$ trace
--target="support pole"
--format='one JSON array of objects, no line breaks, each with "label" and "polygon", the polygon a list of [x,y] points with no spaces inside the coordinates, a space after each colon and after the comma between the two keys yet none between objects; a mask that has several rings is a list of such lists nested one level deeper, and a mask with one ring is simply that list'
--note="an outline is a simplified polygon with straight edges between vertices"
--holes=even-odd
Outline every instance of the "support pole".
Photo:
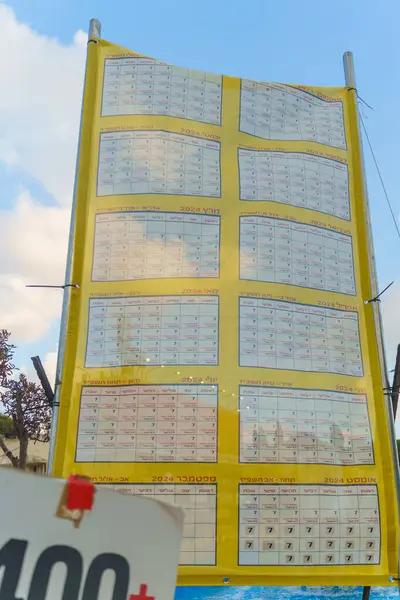
[{"label": "support pole", "polygon": [[364,586],[363,591],[362,600],[369,600],[370,598],[371,587],[369,586]]},{"label": "support pole", "polygon": [[400,343],[397,348],[397,352],[393,379],[392,388],[392,399],[393,413],[395,419],[396,417],[400,390]]},{"label": "support pole", "polygon": [[[48,474],[51,475],[53,471],[55,446],[58,422],[62,376],[64,364],[71,292],[76,282],[71,282],[72,274],[75,226],[79,168],[82,139],[82,125],[86,83],[88,64],[88,52],[86,55],[86,61],[84,85],[82,100],[76,164],[69,236],[64,287],[61,319],[57,361],[54,399],[52,417],[49,449]],[[88,38],[89,36],[88,44],[92,38],[101,38],[101,23],[96,19],[91,19],[89,23]]]},{"label": "support pole", "polygon": [[89,40],[92,38],[100,38],[101,36],[101,23],[99,20],[95,19],[91,19],[89,23],[89,29],[88,34]]},{"label": "support pole", "polygon": [[[357,114],[358,122],[357,127],[361,160],[363,197],[364,201],[370,271],[371,288],[373,297],[377,296],[379,292],[378,285],[376,263],[372,235],[371,220],[367,186],[363,146],[360,123],[360,114],[357,106]],[[397,493],[397,499],[398,515],[400,520],[400,477],[393,410],[391,394],[384,394],[385,406],[389,432],[392,455],[395,482]],[[384,347],[382,319],[379,302],[374,302],[373,307],[379,357],[382,380],[382,388],[386,390],[390,388]],[[356,83],[353,53],[348,51],[344,53],[343,58],[345,81],[346,86],[355,90],[348,93],[356,93]],[[367,594],[367,587],[363,590]],[[400,572],[400,565],[397,570]]]},{"label": "support pole", "polygon": [[35,356],[30,358],[31,359],[37,375],[44,391],[49,404],[49,406],[53,407],[54,399],[54,393],[40,358],[39,356]]}]

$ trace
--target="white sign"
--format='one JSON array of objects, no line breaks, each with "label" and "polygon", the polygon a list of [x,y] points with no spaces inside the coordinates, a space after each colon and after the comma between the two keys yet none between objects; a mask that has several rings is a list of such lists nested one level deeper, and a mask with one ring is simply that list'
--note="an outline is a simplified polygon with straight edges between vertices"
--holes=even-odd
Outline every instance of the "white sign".
[{"label": "white sign", "polygon": [[172,600],[174,596],[184,514],[181,508],[138,496],[120,494],[106,489],[97,489],[93,509],[86,513],[76,529],[70,520],[55,516],[66,484],[61,480],[30,475],[9,469],[0,469],[0,507],[2,524],[0,530],[0,567],[2,574],[0,581],[0,600],[119,600]]}]

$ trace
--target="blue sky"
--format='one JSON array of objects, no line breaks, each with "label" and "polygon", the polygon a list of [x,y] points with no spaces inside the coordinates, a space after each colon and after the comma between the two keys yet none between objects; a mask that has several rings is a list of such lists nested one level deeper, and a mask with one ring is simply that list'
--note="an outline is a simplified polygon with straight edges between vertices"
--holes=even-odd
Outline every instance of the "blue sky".
[{"label": "blue sky", "polygon": [[[201,0],[155,0],[151,3],[121,0],[114,6],[107,1],[49,0],[10,0],[4,4],[0,1],[0,7],[9,6],[15,13],[15,22],[9,17],[0,24],[0,35],[6,26],[12,63],[20,52],[22,61],[29,61],[30,43],[38,55],[47,48],[60,59],[48,65],[49,53],[43,54],[44,79],[38,60],[33,66],[31,89],[24,88],[16,76],[0,70],[0,78],[5,77],[7,91],[10,83],[16,101],[7,106],[8,122],[0,122],[0,210],[17,227],[23,215],[51,223],[51,215],[60,214],[58,230],[49,234],[42,269],[30,270],[18,263],[6,269],[9,275],[26,282],[27,273],[45,282],[61,283],[64,277],[62,259],[47,266],[49,248],[55,248],[59,235],[62,256],[68,225],[68,206],[72,182],[74,154],[79,108],[79,92],[84,54],[84,40],[76,34],[78,30],[86,31],[91,16],[102,20],[103,37],[134,50],[174,64],[237,76],[289,83],[321,85],[343,85],[342,53],[349,49],[355,53],[358,92],[375,110],[364,109],[367,125],[396,216],[400,215],[397,175],[399,171],[397,149],[400,132],[400,123],[397,115],[400,81],[396,75],[400,61],[400,45],[397,41],[400,12],[399,0],[340,0],[330,3],[319,0],[287,0],[279,3],[268,0]],[[396,343],[400,341],[400,318],[397,307],[400,301],[400,268],[398,258],[400,244],[368,150],[366,160],[379,278],[382,287],[394,279],[396,283],[383,298],[389,365],[394,365]],[[29,94],[37,79],[39,85],[53,77],[61,82],[64,71],[69,83],[61,100],[68,111],[71,106],[71,116],[60,129],[56,119],[47,124],[48,111],[40,112],[46,101],[43,95],[34,96],[31,119],[48,128],[48,135],[40,137],[36,152],[30,149],[23,135],[15,136],[8,123],[21,122],[17,107],[22,96]],[[23,318],[13,313],[11,322],[16,323],[19,364],[28,364],[31,354],[52,355],[49,359],[53,364],[57,341],[59,292],[55,291],[40,297],[40,308],[31,307],[32,311],[41,311],[44,304],[49,303],[49,313],[30,335],[24,335]],[[56,129],[58,138],[69,146],[65,170],[59,174],[51,138]],[[40,151],[56,163],[47,170],[40,162]],[[49,210],[62,212],[40,212],[40,204]],[[30,32],[21,27],[22,22],[30,28]],[[36,265],[42,261],[38,250]]]}]

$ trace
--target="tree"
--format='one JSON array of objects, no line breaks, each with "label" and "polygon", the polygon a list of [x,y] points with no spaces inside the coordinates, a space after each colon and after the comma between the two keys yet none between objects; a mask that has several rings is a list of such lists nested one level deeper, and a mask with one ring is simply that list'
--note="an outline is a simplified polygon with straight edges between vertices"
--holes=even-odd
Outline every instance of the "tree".
[{"label": "tree", "polygon": [[13,358],[15,346],[9,342],[10,334],[7,330],[3,329],[4,330],[0,330],[0,386],[4,386],[9,377],[12,376],[15,367],[11,362]]},{"label": "tree", "polygon": [[0,414],[0,435],[7,437],[16,437],[14,429],[13,422],[11,418],[3,414]]},{"label": "tree", "polygon": [[14,468],[25,469],[27,460],[27,453],[29,440],[47,442],[49,441],[51,414],[51,410],[44,392],[41,386],[29,381],[25,375],[20,372],[18,380],[6,379],[3,386],[3,391],[0,391],[0,399],[3,404],[4,413],[11,419],[15,434],[19,441],[19,456],[16,456],[7,446],[3,437],[0,436],[0,447],[11,462]]}]

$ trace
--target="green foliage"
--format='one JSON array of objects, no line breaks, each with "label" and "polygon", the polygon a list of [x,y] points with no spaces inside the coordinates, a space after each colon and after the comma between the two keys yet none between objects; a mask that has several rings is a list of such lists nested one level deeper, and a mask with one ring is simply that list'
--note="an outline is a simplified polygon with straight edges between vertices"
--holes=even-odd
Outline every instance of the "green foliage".
[{"label": "green foliage", "polygon": [[19,379],[9,379],[0,392],[0,399],[3,406],[4,414],[10,418],[17,437],[20,441],[26,441],[29,439],[39,441],[48,442],[49,438],[51,418],[51,411],[42,386],[28,380],[24,373],[19,373]]},{"label": "green foliage", "polygon": [[0,414],[0,435],[2,435],[6,437],[15,437],[15,434],[13,422],[11,418],[6,415],[2,414]]},{"label": "green foliage", "polygon": [[9,342],[10,334],[6,329],[0,329],[0,385],[4,385],[8,379],[12,374],[15,367],[12,363],[13,356],[14,354],[15,346]]},{"label": "green foliage", "polygon": [[[4,414],[0,414],[0,449],[9,460],[14,468],[25,469],[27,460],[29,440],[47,442],[49,439],[51,412],[45,393],[42,386],[28,380],[26,376],[20,372],[18,379],[12,378],[15,371],[18,371],[12,363],[15,347],[10,341],[10,333],[6,330],[0,328],[0,405]],[[17,438],[20,451],[11,451],[7,444],[7,438]]]}]

